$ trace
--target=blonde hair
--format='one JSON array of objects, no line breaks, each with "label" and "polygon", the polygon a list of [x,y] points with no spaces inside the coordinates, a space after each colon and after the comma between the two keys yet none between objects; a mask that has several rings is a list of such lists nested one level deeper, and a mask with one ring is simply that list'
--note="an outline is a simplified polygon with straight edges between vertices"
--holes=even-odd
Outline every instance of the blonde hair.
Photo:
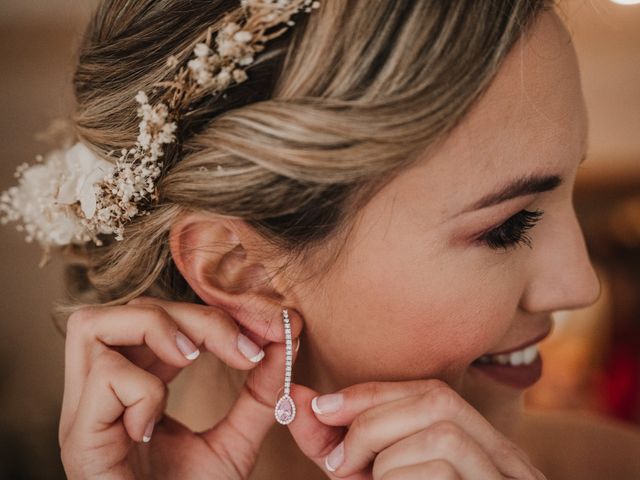
[{"label": "blonde hair", "polygon": [[[270,42],[247,71],[249,80],[229,88],[222,97],[200,101],[178,127],[178,142],[165,152],[165,166],[158,184],[160,201],[150,214],[128,224],[123,241],[106,240],[103,246],[68,247],[66,274],[69,298],[56,304],[55,312],[63,318],[87,304],[117,305],[145,293],[175,300],[201,303],[173,263],[168,242],[169,227],[185,211],[199,211],[242,219],[273,247],[273,255],[303,263],[322,247],[332,246],[325,267],[336,257],[357,211],[385,184],[423,155],[457,125],[490,83],[506,54],[540,12],[553,4],[545,0],[516,0],[506,1],[322,0],[319,10],[295,17],[296,23],[286,34]],[[73,83],[77,104],[72,120],[78,138],[102,154],[134,143],[139,131],[134,97],[138,90],[151,91],[150,84],[172,76],[166,60],[169,55],[186,50],[198,35],[240,4],[229,0],[105,0],[97,8],[79,46]]]}]

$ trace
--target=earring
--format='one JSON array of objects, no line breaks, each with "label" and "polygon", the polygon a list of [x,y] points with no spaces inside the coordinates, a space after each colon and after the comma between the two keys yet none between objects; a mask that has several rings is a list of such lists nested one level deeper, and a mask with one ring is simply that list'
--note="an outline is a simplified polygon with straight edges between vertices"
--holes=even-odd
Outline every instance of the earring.
[{"label": "earring", "polygon": [[287,309],[283,309],[282,311],[285,335],[285,345],[286,351],[284,389],[284,395],[277,401],[275,408],[275,419],[281,424],[286,425],[292,422],[295,417],[296,412],[296,408],[293,400],[290,396],[290,388],[292,361],[292,345],[290,324]]}]

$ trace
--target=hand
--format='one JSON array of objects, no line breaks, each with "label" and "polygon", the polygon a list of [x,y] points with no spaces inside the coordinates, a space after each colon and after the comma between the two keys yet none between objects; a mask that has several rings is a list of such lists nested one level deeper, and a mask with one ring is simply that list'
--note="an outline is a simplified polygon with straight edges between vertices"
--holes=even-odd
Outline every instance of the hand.
[{"label": "hand", "polygon": [[[333,479],[371,480],[462,479],[466,480],[519,479],[545,479],[544,475],[532,465],[526,453],[499,432],[477,411],[444,382],[434,379],[400,382],[371,382],[350,386],[336,393],[342,393],[342,406],[334,413],[319,414],[312,410],[311,401],[318,393],[298,384],[292,385],[291,394],[299,408],[297,418],[288,426],[300,449]],[[333,472],[325,465],[325,458],[339,444],[343,452],[344,461]],[[338,460],[340,456],[331,455],[330,460]]]},{"label": "hand", "polygon": [[[274,407],[276,396],[282,387],[285,361],[284,334],[280,305],[268,303],[261,311],[267,314],[257,319],[253,309],[239,308],[233,317],[217,307],[180,302],[172,302],[150,297],[138,297],[125,305],[102,307],[84,307],[70,316],[67,326],[65,353],[65,385],[59,431],[62,461],[69,479],[124,479],[145,478],[190,479],[207,478],[246,479],[252,470],[261,444],[267,432],[275,422]],[[198,355],[184,356],[201,345],[231,367],[246,370],[261,365],[249,373],[238,399],[226,416],[209,430],[196,433],[163,412],[167,401],[167,384]],[[235,318],[247,329],[244,333],[265,350],[264,360],[254,363],[238,349],[237,341],[240,330]],[[295,310],[288,309],[294,346],[302,328],[301,318]],[[149,443],[142,443],[143,436],[152,437]]]}]

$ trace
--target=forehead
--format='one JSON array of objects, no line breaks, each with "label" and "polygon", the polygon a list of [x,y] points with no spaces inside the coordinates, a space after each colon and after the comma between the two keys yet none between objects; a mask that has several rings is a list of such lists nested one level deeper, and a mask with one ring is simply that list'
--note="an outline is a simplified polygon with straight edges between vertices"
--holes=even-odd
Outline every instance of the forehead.
[{"label": "forehead", "polygon": [[[587,131],[587,116],[581,89],[578,65],[570,35],[555,12],[545,12],[540,15],[525,37],[516,42],[487,90],[464,119],[450,134],[441,146],[415,168],[404,180],[414,185],[404,185],[403,190],[417,188],[429,193],[445,214],[476,199],[482,194],[492,190],[499,184],[524,174],[539,173],[566,175],[576,166],[583,152]],[[451,196],[452,190],[456,193],[455,202],[442,201]]]}]

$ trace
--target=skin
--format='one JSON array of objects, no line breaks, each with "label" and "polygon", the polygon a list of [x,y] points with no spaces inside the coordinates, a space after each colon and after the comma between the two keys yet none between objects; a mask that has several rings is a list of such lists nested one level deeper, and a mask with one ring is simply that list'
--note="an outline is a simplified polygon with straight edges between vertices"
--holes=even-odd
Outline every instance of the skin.
[{"label": "skin", "polygon": [[[576,57],[568,32],[555,13],[543,13],[526,38],[515,44],[486,94],[435,152],[394,179],[359,212],[342,254],[329,271],[308,281],[297,281],[312,264],[284,272],[259,236],[240,220],[192,212],[172,226],[170,243],[175,263],[206,306],[180,304],[142,297],[127,305],[76,314],[68,340],[65,394],[60,434],[63,458],[69,478],[87,478],[91,475],[118,474],[153,468],[158,478],[197,478],[205,472],[225,472],[225,478],[247,478],[263,445],[259,478],[284,478],[295,469],[297,478],[401,479],[434,478],[544,478],[536,466],[542,461],[529,441],[522,413],[522,390],[501,385],[472,369],[470,363],[484,353],[511,349],[549,329],[552,311],[585,307],[595,302],[601,292],[572,203],[572,189],[587,143],[587,119]],[[264,360],[249,375],[238,401],[220,423],[198,434],[166,415],[156,425],[149,448],[136,450],[144,460],[123,460],[132,450],[123,442],[127,435],[139,442],[149,420],[161,418],[167,398],[145,369],[167,384],[188,363],[175,348],[174,329],[180,329],[200,348],[209,350],[231,367],[248,370],[255,367],[238,353],[235,342],[239,327],[267,352]],[[291,395],[297,404],[296,419],[286,428],[273,429],[273,399],[279,397],[284,366],[280,310],[289,307],[294,338],[300,335],[301,345],[295,360]],[[558,174],[564,181],[555,190],[519,197],[479,211],[459,212],[512,178],[531,173]],[[528,232],[532,245],[496,251],[472,239],[524,209],[545,211],[543,218]],[[311,407],[312,397],[333,392],[344,393],[343,409],[333,414],[316,414]],[[344,439],[346,463],[333,474],[325,470],[324,457]],[[134,329],[119,328],[116,319],[139,319],[144,311],[147,320]],[[112,378],[109,389],[101,379]]]},{"label": "skin", "polygon": [[[297,287],[307,325],[300,362],[316,367],[311,384],[320,391],[331,391],[368,380],[440,378],[454,387],[496,423],[511,424],[514,419],[494,412],[495,408],[518,410],[523,391],[503,388],[468,367],[481,354],[506,350],[535,337],[548,328],[552,311],[585,307],[597,300],[600,290],[572,204],[572,191],[580,159],[585,152],[587,141],[587,117],[576,56],[568,33],[556,14],[543,14],[526,41],[518,43],[508,56],[488,92],[437,153],[396,179],[365,208],[343,261],[320,285],[321,296]],[[545,211],[542,219],[530,232],[533,249],[521,246],[506,253],[470,244],[472,236],[502,222],[522,209]],[[553,173],[562,176],[565,182],[553,191],[517,198],[491,208],[455,216],[465,207],[507,180],[526,173]]]},{"label": "skin", "polygon": [[[547,330],[552,311],[585,307],[596,301],[600,290],[572,204],[572,190],[579,163],[586,148],[587,120],[576,59],[570,39],[555,15],[545,15],[533,30],[530,42],[518,45],[509,55],[486,96],[432,157],[403,173],[374,198],[362,212],[340,262],[311,289],[306,284],[292,286],[306,322],[301,358],[318,367],[312,385],[328,391],[364,381],[439,378],[460,390],[470,382],[485,382],[468,369],[471,362],[482,354],[511,348]],[[533,249],[521,246],[506,253],[471,244],[473,236],[523,210],[543,209],[544,217],[530,232]],[[456,215],[468,205],[510,179],[526,173],[555,173],[566,180],[554,191],[515,198],[493,207]]]},{"label": "skin", "polygon": [[[306,322],[300,356],[301,374],[309,372],[308,377],[293,376],[299,382],[325,394],[362,382],[437,378],[446,382],[505,434],[515,434],[524,391],[501,385],[470,368],[470,363],[484,353],[510,349],[549,329],[552,311],[585,307],[597,301],[601,286],[591,263],[572,203],[572,192],[579,164],[587,148],[587,117],[576,55],[567,30],[555,13],[544,13],[528,36],[513,47],[485,96],[434,155],[397,177],[364,208],[340,262],[313,289],[303,284],[292,286]],[[533,247],[520,246],[505,252],[471,244],[474,235],[499,224],[523,209],[545,211],[543,218],[529,233]],[[553,191],[519,197],[489,208],[456,215],[467,206],[510,179],[529,173],[559,174],[565,181]]]}]

